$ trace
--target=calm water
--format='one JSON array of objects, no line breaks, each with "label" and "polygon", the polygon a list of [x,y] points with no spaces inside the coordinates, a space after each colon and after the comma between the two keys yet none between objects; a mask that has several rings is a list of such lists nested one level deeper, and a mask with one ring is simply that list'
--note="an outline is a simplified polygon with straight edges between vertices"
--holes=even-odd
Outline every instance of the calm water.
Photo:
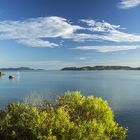
[{"label": "calm water", "polygon": [[[115,113],[116,120],[124,126],[129,126],[129,134],[128,139],[130,140],[134,139],[135,140],[140,140],[140,132],[139,134],[140,126],[140,71],[95,71],[89,72],[85,71],[81,72],[73,71],[65,72],[67,71],[46,71],[44,72],[21,72],[18,76],[16,72],[6,72],[6,75],[0,78],[0,107],[4,106],[7,103],[13,101],[21,100],[33,92],[37,92],[45,97],[53,98],[57,95],[63,95],[65,91],[70,90],[70,91],[79,90],[81,91],[83,95],[92,95],[96,96],[101,97],[109,102],[109,104],[113,109]],[[9,74],[15,75],[17,79],[13,80],[9,80],[8,77]]]}]

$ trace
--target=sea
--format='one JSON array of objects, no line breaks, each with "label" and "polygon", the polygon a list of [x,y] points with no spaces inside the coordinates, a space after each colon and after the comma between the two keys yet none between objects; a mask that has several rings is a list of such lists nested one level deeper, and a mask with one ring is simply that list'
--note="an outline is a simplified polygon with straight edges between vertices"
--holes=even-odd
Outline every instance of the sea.
[{"label": "sea", "polygon": [[[135,71],[131,70],[127,71],[123,70],[111,70],[107,71],[106,70],[102,71],[20,71],[22,72],[14,71],[5,71],[5,75],[0,78],[0,108],[4,108],[6,104],[13,102],[21,101],[33,94],[37,94],[47,99],[54,100],[56,96],[62,96],[65,92],[70,91],[80,91],[82,95],[86,96],[91,95],[96,97],[100,97],[103,99],[108,101],[109,105],[113,110],[115,115],[115,120],[124,127],[128,127],[129,131],[128,132],[127,140],[140,140],[140,131],[139,133],[140,127],[140,71]],[[7,76],[12,75],[15,77],[13,80],[9,80]]]}]

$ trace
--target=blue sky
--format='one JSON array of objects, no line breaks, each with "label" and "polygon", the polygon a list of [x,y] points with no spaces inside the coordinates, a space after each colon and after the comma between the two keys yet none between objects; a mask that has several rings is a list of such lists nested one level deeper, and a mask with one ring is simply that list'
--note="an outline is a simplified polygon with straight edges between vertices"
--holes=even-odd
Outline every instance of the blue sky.
[{"label": "blue sky", "polygon": [[140,65],[140,17],[140,0],[69,0],[0,0],[0,67],[15,67],[26,66],[35,68],[52,69],[60,69],[69,66],[83,66],[88,65],[92,66],[97,65],[126,65],[135,67]]}]

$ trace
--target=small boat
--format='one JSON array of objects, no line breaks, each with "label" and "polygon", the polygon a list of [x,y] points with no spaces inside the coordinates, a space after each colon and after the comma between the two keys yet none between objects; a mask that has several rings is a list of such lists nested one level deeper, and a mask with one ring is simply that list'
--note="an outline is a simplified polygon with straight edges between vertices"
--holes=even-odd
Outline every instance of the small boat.
[{"label": "small boat", "polygon": [[14,79],[14,76],[9,75],[11,76],[7,77],[11,80]]}]

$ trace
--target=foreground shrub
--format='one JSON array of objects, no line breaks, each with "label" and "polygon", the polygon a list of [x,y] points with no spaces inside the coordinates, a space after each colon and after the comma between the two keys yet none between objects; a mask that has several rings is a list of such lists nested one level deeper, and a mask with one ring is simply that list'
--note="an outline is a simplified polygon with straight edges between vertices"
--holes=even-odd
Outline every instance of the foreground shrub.
[{"label": "foreground shrub", "polygon": [[1,110],[0,115],[0,139],[5,140],[112,140],[110,139],[124,140],[126,136],[127,130],[119,125],[115,122],[113,113],[111,109],[108,105],[106,101],[104,101],[100,98],[96,98],[92,96],[88,96],[86,97],[82,96],[79,92],[68,92],[62,97],[58,97],[56,101],[53,105],[48,103],[44,101],[41,105],[41,107],[37,105],[33,105],[25,103],[9,104],[5,110]]}]

